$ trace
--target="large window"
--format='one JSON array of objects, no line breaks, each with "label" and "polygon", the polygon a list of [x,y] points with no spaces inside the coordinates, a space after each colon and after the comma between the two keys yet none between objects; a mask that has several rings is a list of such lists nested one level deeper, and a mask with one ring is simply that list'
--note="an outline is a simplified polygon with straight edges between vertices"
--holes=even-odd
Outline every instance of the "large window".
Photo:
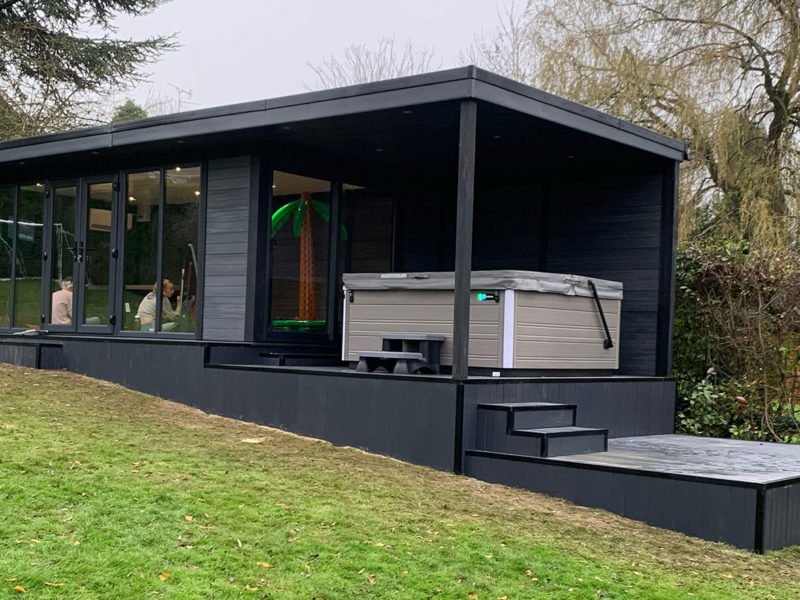
[{"label": "large window", "polygon": [[14,201],[15,191],[13,187],[0,187],[0,328],[8,328],[11,324],[11,293],[14,233]]},{"label": "large window", "polygon": [[0,188],[0,328],[37,328],[40,322],[42,285],[42,267],[44,199],[44,187],[40,184],[9,186]]},{"label": "large window", "polygon": [[75,214],[77,199],[77,184],[70,184],[53,188],[51,248],[51,276],[50,287],[51,301],[50,324],[59,325],[70,325],[73,321],[73,309],[74,272],[76,245]]},{"label": "large window", "polygon": [[190,333],[195,331],[195,318],[197,282],[197,261],[196,256],[200,191],[200,167],[177,167],[127,174],[126,194],[123,311],[123,330],[148,332],[165,331]]},{"label": "large window", "polygon": [[271,331],[296,332],[325,332],[327,328],[327,315],[330,201],[331,182],[277,171],[273,179],[273,202],[271,252]]}]

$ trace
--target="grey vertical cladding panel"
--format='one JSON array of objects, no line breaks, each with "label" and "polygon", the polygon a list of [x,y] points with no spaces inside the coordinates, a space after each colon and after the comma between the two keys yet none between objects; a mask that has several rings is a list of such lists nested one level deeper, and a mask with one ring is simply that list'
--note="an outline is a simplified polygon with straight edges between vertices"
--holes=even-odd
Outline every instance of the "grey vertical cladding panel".
[{"label": "grey vertical cladding panel", "polygon": [[208,161],[208,173],[205,252],[203,330],[204,339],[212,340],[245,341],[245,303],[233,299],[246,299],[246,278],[248,262],[248,243],[251,165],[250,156]]},{"label": "grey vertical cladding panel", "polygon": [[588,181],[564,181],[551,193],[546,270],[621,281],[625,288],[620,329],[620,373],[626,375],[655,375],[656,363],[657,317],[659,308],[657,291],[659,281],[662,174],[613,177]]}]

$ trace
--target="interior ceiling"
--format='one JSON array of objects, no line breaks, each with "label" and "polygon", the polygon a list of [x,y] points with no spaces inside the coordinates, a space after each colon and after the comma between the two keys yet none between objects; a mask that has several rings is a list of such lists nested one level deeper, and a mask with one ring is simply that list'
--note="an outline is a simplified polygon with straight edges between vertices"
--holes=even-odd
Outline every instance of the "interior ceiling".
[{"label": "interior ceiling", "polygon": [[[311,165],[334,165],[335,171],[346,179],[352,174],[351,184],[369,180],[370,173],[379,178],[389,173],[401,179],[421,172],[446,177],[457,170],[460,102],[450,101],[338,117],[281,124],[269,127],[118,148],[102,152],[102,163],[96,153],[61,157],[57,161],[64,171],[74,173],[76,169],[98,172],[100,168],[115,169],[197,161],[212,151],[216,153],[255,152],[263,150],[269,155],[288,164],[295,160]],[[592,168],[605,164],[614,164],[618,170],[626,164],[653,159],[650,155],[632,148],[494,105],[479,102],[476,165],[479,180],[483,177],[530,178],[535,171],[569,170]],[[53,172],[53,159],[31,160],[24,166],[0,165],[0,177],[7,177],[9,169],[18,175],[27,171],[40,178],[42,169]]]}]

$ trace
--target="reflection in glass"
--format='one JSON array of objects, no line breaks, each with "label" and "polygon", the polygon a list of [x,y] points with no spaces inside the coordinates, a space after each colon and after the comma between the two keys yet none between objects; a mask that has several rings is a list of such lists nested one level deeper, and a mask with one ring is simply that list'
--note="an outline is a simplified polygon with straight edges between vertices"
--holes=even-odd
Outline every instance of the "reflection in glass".
[{"label": "reflection in glass", "polygon": [[8,328],[11,324],[10,304],[13,252],[14,187],[0,187],[0,328]]},{"label": "reflection in glass", "polygon": [[330,182],[276,171],[273,182],[273,203],[271,252],[272,264],[270,284],[272,331],[283,331],[324,332],[326,328],[328,264],[329,254]]},{"label": "reflection in glass", "polygon": [[73,295],[75,252],[75,205],[77,197],[77,188],[73,186],[66,186],[53,189],[53,208],[52,237],[50,253],[51,261],[50,291],[51,295],[50,323],[58,325],[68,325],[72,324],[73,305],[72,301]]},{"label": "reflection in glass", "polygon": [[94,183],[87,186],[86,209],[87,228],[83,259],[84,265],[83,297],[84,311],[83,323],[89,325],[108,325],[110,310],[110,263],[113,186],[111,182]]},{"label": "reflection in glass", "polygon": [[37,328],[40,321],[42,284],[43,219],[44,207],[44,187],[40,184],[20,186],[18,194],[16,258],[14,316],[14,327],[25,328]]},{"label": "reflection in glass", "polygon": [[162,250],[162,275],[165,280],[170,282],[175,291],[169,295],[164,290],[161,331],[195,332],[195,319],[197,278],[196,255],[198,228],[198,218],[200,195],[200,167],[176,167],[165,172],[164,236]]},{"label": "reflection in glass", "polygon": [[[123,317],[122,330],[154,331],[155,305],[152,311],[148,310],[149,305],[157,303],[154,288],[157,277],[158,236],[160,213],[161,174],[158,170],[140,173],[131,173],[127,175],[126,222],[124,268]],[[140,305],[144,302],[144,315],[137,317]]]}]

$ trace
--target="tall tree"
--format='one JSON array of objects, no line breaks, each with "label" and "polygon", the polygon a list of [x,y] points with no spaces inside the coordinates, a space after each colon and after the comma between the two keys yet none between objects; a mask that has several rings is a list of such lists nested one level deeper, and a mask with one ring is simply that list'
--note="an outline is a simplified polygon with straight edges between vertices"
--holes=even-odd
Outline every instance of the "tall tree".
[{"label": "tall tree", "polygon": [[695,158],[684,169],[682,232],[686,235],[699,224],[689,218],[705,212],[702,224],[752,239],[781,244],[798,233],[793,221],[799,207],[797,165],[800,148],[800,3],[793,0],[529,0],[493,38],[476,40],[471,55],[487,66],[511,64],[519,57],[532,57],[525,69],[505,70],[510,77],[520,72],[527,82],[687,141]]},{"label": "tall tree", "polygon": [[[175,46],[170,37],[158,36],[139,40],[117,39],[114,18],[119,15],[142,15],[151,11],[166,0],[0,0],[0,139],[30,135],[77,126],[90,121],[97,106],[97,95],[123,87],[140,77],[143,66]],[[94,37],[89,31],[98,32]]]},{"label": "tall tree", "polygon": [[146,118],[148,115],[147,111],[129,98],[122,104],[116,108],[111,120],[112,123],[126,121],[135,119]]},{"label": "tall tree", "polygon": [[364,44],[353,44],[344,49],[343,58],[332,56],[324,60],[318,65],[307,63],[317,77],[315,84],[309,87],[316,89],[326,89],[418,74],[435,70],[439,66],[434,64],[434,51],[428,48],[417,48],[409,41],[402,45],[398,45],[393,38],[381,38],[374,49]]}]

